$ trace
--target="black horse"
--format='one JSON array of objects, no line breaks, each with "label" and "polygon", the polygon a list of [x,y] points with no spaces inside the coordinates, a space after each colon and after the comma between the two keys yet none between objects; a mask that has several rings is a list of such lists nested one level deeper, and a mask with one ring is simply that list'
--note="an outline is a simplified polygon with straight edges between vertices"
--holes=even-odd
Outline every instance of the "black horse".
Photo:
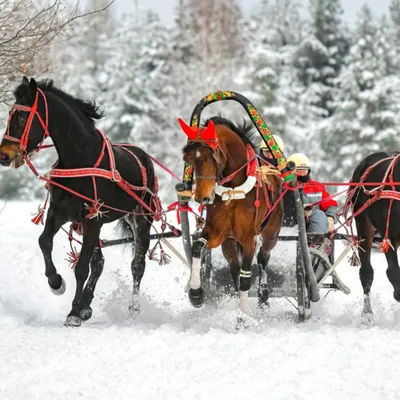
[{"label": "black horse", "polygon": [[370,299],[370,292],[374,277],[374,271],[370,262],[371,250],[375,233],[379,233],[383,239],[382,247],[388,263],[387,276],[394,289],[394,298],[400,302],[400,270],[396,250],[400,244],[400,201],[400,185],[392,185],[388,182],[400,182],[400,167],[397,155],[391,156],[384,152],[378,152],[369,155],[357,166],[353,174],[351,182],[377,183],[379,184],[361,186],[349,189],[348,203],[353,207],[353,213],[356,224],[359,244],[358,254],[361,262],[360,277],[364,293],[364,314],[372,314]]},{"label": "black horse", "polygon": [[[97,282],[103,270],[104,260],[99,242],[99,236],[102,225],[125,217],[132,229],[134,236],[134,256],[131,266],[133,278],[133,309],[139,306],[135,296],[138,292],[145,269],[145,258],[150,242],[150,230],[154,217],[159,215],[159,203],[157,195],[157,181],[151,159],[143,150],[132,145],[111,145],[106,136],[96,129],[94,120],[103,117],[95,104],[78,99],[54,87],[52,81],[36,82],[25,77],[14,93],[16,101],[10,112],[7,131],[0,145],[0,163],[4,166],[12,166],[17,168],[26,162],[35,173],[36,171],[30,162],[31,155],[40,150],[45,137],[50,135],[58,154],[58,164],[49,177],[42,177],[47,183],[50,194],[50,203],[43,233],[39,236],[39,244],[44,257],[45,267],[45,274],[52,292],[59,295],[65,293],[65,282],[56,269],[52,260],[53,238],[64,223],[71,221],[81,227],[82,235],[82,248],[75,269],[76,291],[71,310],[65,322],[65,326],[79,326],[82,320],[88,320],[92,314],[91,304]],[[89,261],[92,272],[84,288],[89,273]]]}]

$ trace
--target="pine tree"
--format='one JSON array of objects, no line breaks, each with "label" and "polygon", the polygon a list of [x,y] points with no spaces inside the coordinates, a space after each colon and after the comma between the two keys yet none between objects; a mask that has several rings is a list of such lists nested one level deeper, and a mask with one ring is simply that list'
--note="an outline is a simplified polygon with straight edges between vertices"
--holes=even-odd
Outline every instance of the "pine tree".
[{"label": "pine tree", "polygon": [[[121,21],[112,39],[110,46],[113,50],[106,64],[104,73],[107,77],[108,89],[104,94],[102,102],[105,106],[105,117],[101,126],[115,142],[128,142],[139,146],[161,161],[174,169],[174,162],[181,160],[180,146],[173,146],[172,135],[178,131],[176,118],[173,117],[174,102],[176,94],[175,83],[172,78],[171,67],[171,48],[170,31],[160,21],[157,15],[151,11],[143,14],[126,14]],[[160,187],[167,187],[163,172]],[[166,190],[172,200],[174,193],[170,190]]]},{"label": "pine tree", "polygon": [[390,45],[391,45],[392,53],[394,60],[394,64],[392,73],[396,73],[400,68],[400,0],[392,0],[389,7],[390,15],[390,23],[389,27],[390,33],[388,37]]},{"label": "pine tree", "polygon": [[[107,78],[104,74],[105,62],[109,58],[110,50],[109,45],[114,27],[114,22],[111,12],[108,8],[107,10],[93,14],[84,19],[75,22],[64,36],[62,41],[59,41],[53,48],[53,59],[54,57],[52,76],[58,86],[62,86],[65,91],[70,92],[75,96],[82,97],[88,100],[93,100],[98,99],[101,94],[107,87]],[[101,8],[108,4],[108,0],[91,0],[88,5],[88,9]]]},{"label": "pine tree", "polygon": [[319,108],[319,113],[321,117],[327,117],[333,114],[334,110],[332,102],[336,86],[336,80],[344,63],[344,58],[348,51],[349,43],[342,17],[343,11],[341,5],[340,0],[310,0],[311,21],[308,30],[308,35],[303,39],[302,43],[297,52],[295,64],[297,68],[299,78],[303,84],[307,89],[310,103]]},{"label": "pine tree", "polygon": [[[236,0],[205,0],[200,2],[196,0],[183,0],[179,3],[175,38],[184,38],[186,53],[193,62],[193,69],[201,79],[192,76],[191,81],[197,85],[204,94],[212,88],[227,87],[233,83],[241,56],[244,51],[244,42],[240,28],[241,12]],[[183,45],[177,45],[182,49]]]},{"label": "pine tree", "polygon": [[[246,25],[246,33],[248,48],[248,55],[247,53],[248,64],[244,70],[245,74],[243,85],[243,92],[253,103],[264,118],[271,132],[284,136],[285,113],[283,108],[278,104],[277,95],[280,79],[280,75],[284,62],[282,48],[277,42],[279,42],[279,34],[275,24],[269,24],[270,16],[273,10],[267,1],[263,1],[260,6],[250,18]],[[268,25],[268,29],[264,28]]]},{"label": "pine tree", "polygon": [[[245,88],[244,92],[257,106],[272,132],[281,136],[285,140],[287,154],[300,151],[303,147],[304,140],[311,141],[312,132],[310,130],[312,113],[307,99],[303,99],[305,88],[299,80],[293,65],[293,55],[302,39],[300,28],[303,24],[300,14],[300,3],[296,0],[276,0],[272,2],[264,0],[259,7],[251,17],[247,25],[246,37],[248,38],[249,57],[246,79],[243,86]],[[274,15],[272,21],[270,15]]]},{"label": "pine tree", "polygon": [[360,11],[354,36],[354,43],[351,47],[347,60],[347,65],[340,77],[340,83],[341,91],[335,100],[336,114],[327,121],[322,142],[325,165],[325,176],[331,179],[349,179],[354,168],[361,159],[371,152],[382,150],[386,150],[390,152],[397,147],[397,138],[400,132],[399,123],[400,91],[399,77],[389,75],[393,61],[390,56],[389,41],[386,19],[377,22],[372,16],[371,10],[365,5]]}]

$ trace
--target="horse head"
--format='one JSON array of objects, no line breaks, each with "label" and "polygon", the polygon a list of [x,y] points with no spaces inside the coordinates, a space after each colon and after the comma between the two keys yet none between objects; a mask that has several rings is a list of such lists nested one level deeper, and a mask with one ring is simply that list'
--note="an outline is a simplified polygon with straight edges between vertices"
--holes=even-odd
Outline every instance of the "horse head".
[{"label": "horse head", "polygon": [[31,158],[37,148],[48,134],[48,120],[47,105],[45,95],[37,86],[36,82],[32,77],[30,81],[24,76],[22,82],[14,92],[15,102],[10,111],[6,132],[0,145],[0,164],[4,166],[10,166],[17,168],[25,163],[25,159]]},{"label": "horse head", "polygon": [[194,168],[196,182],[195,197],[196,202],[204,205],[213,201],[215,196],[215,188],[217,185],[219,176],[224,167],[223,160],[221,156],[220,142],[215,129],[214,123],[211,119],[206,127],[196,128],[188,126],[182,119],[178,119],[183,130],[189,139],[188,143],[183,149],[183,160],[189,164]]}]

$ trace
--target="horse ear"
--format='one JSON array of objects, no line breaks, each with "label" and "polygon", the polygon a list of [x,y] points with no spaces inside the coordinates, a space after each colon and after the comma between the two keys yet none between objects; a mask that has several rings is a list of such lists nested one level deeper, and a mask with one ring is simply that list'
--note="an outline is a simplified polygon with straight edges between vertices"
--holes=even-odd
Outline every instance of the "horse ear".
[{"label": "horse ear", "polygon": [[26,86],[30,85],[29,84],[29,81],[27,77],[25,75],[22,80],[22,84]]},{"label": "horse ear", "polygon": [[37,88],[37,84],[34,78],[31,78],[31,79],[29,83],[29,89],[32,93],[36,93]]},{"label": "horse ear", "polygon": [[209,120],[209,121],[206,128],[202,131],[202,138],[204,139],[211,140],[215,140],[217,136],[216,137],[216,132],[214,122],[211,120]]},{"label": "horse ear", "polygon": [[209,146],[215,151],[219,144],[218,136],[217,136],[214,122],[210,119],[209,121],[206,128],[202,130],[201,136],[202,140],[206,141]]},{"label": "horse ear", "polygon": [[197,128],[190,127],[183,119],[179,118],[178,117],[178,121],[182,129],[189,139],[193,140],[197,138],[198,136],[199,129]]}]

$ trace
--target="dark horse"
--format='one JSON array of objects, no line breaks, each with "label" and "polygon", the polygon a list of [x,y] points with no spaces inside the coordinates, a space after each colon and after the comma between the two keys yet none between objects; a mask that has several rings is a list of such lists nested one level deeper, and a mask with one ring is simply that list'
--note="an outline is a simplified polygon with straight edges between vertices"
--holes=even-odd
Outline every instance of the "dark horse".
[{"label": "dark horse", "polygon": [[[96,129],[94,120],[103,117],[95,105],[75,98],[54,87],[52,81],[35,82],[24,77],[22,82],[15,91],[15,103],[10,112],[7,131],[0,145],[0,163],[4,166],[12,166],[17,168],[26,162],[35,173],[29,157],[40,149],[45,137],[50,135],[59,157],[56,168],[42,179],[47,181],[50,198],[50,203],[43,233],[39,236],[39,244],[43,254],[45,265],[45,274],[52,292],[59,295],[65,293],[65,282],[57,271],[52,260],[53,238],[63,224],[70,221],[79,225],[83,235],[81,252],[75,268],[76,291],[71,310],[65,322],[65,326],[78,326],[92,315],[91,302],[93,298],[96,284],[103,270],[104,260],[99,243],[99,236],[102,225],[125,217],[132,229],[135,241],[135,250],[131,268],[133,276],[133,295],[137,294],[145,268],[145,258],[150,242],[150,231],[158,199],[156,195],[156,179],[152,162],[147,154],[140,148],[128,145],[111,145],[106,136]],[[89,274],[89,261],[91,273],[85,287],[84,286]]]},{"label": "dark horse", "polygon": [[[215,116],[206,122],[207,128],[201,128],[200,132],[186,125],[180,120],[181,126],[189,138],[189,143],[183,150],[183,160],[193,166],[196,182],[195,201],[208,207],[205,225],[200,237],[193,244],[193,262],[190,283],[189,299],[193,305],[198,307],[202,305],[204,298],[200,275],[201,255],[205,248],[212,249],[221,245],[223,253],[229,263],[235,288],[239,293],[239,310],[245,313],[249,311],[248,295],[251,285],[252,263],[256,247],[256,239],[268,211],[280,196],[281,190],[281,179],[278,171],[271,167],[270,184],[266,185],[252,168],[257,165],[255,160],[248,164],[250,158],[254,158],[254,153],[249,143],[251,126],[238,127],[228,120]],[[261,230],[262,246],[257,257],[259,265],[265,270],[270,256],[270,252],[276,245],[283,218],[283,204],[281,200],[272,211],[265,227]],[[267,302],[267,292],[260,295]],[[246,164],[250,165],[250,170]]]},{"label": "dark horse", "polygon": [[391,156],[383,151],[366,156],[356,168],[353,174],[351,182],[378,183],[372,186],[368,185],[350,188],[347,202],[353,209],[353,214],[355,219],[359,244],[358,254],[361,262],[360,278],[364,293],[364,314],[372,314],[370,299],[370,292],[374,277],[374,272],[370,260],[374,235],[377,230],[383,239],[381,247],[384,251],[388,263],[387,276],[394,289],[393,295],[396,300],[400,302],[400,270],[396,251],[400,243],[400,201],[400,185],[392,185],[388,182],[400,182],[400,167],[397,155]]}]

